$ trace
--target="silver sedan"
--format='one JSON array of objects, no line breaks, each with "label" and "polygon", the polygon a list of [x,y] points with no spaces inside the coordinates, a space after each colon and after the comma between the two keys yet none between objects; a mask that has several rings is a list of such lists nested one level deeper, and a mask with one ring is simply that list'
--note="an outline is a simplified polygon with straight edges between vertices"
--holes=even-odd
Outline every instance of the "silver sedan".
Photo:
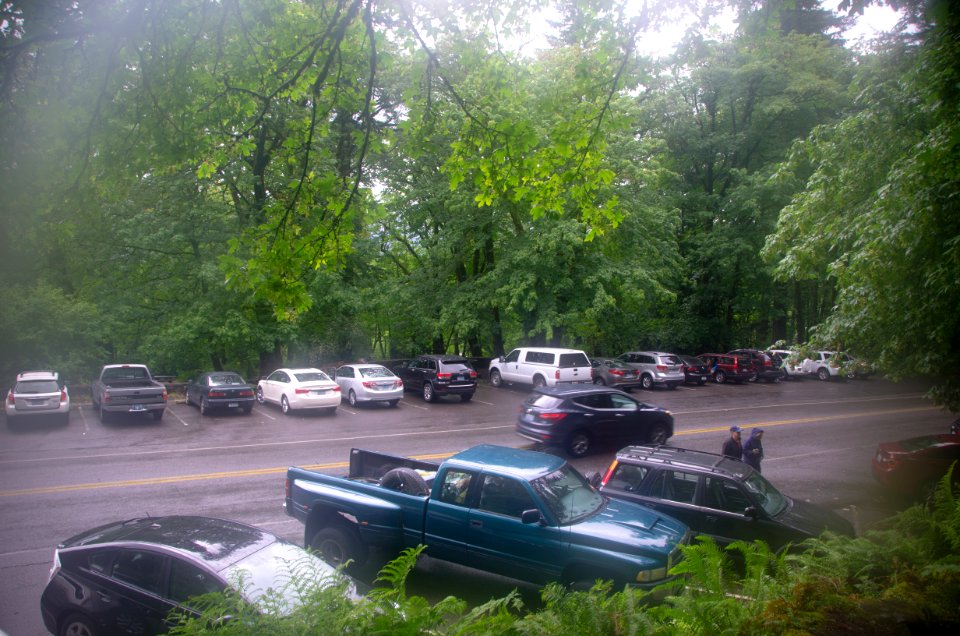
[{"label": "silver sedan", "polygon": [[351,406],[355,406],[360,402],[387,402],[390,407],[396,407],[404,393],[403,381],[383,365],[371,364],[348,364],[337,368],[335,374],[335,380],[340,387],[343,394]]}]

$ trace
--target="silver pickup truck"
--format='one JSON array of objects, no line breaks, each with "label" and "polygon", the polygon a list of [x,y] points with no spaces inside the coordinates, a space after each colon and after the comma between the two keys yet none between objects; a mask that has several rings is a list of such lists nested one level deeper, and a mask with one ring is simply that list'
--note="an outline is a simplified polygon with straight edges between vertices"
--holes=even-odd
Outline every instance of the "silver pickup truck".
[{"label": "silver pickup truck", "polygon": [[105,365],[101,370],[99,378],[91,384],[91,396],[93,407],[98,413],[101,421],[105,421],[112,413],[150,413],[155,420],[160,420],[164,414],[168,397],[166,386],[153,380],[149,370],[145,365],[131,364]]}]

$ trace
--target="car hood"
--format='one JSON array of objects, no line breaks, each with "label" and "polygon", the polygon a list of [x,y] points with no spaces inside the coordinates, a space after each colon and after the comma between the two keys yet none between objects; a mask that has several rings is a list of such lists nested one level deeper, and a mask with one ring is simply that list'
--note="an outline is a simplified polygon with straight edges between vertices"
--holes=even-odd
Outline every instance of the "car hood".
[{"label": "car hood", "polygon": [[805,535],[813,537],[818,536],[825,530],[848,536],[854,536],[854,528],[850,522],[832,511],[811,503],[788,498],[788,504],[785,510],[775,518],[778,522]]},{"label": "car hood", "polygon": [[687,527],[682,522],[641,505],[621,500],[608,499],[599,512],[584,520],[570,526],[571,541],[589,545],[614,547],[620,551],[666,555],[674,549],[677,543],[683,541],[687,533]]}]

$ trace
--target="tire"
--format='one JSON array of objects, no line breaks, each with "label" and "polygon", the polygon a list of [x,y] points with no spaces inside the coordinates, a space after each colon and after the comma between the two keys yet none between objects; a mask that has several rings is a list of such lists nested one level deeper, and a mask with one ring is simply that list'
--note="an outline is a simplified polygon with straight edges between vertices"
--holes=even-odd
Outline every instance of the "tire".
[{"label": "tire", "polygon": [[601,386],[605,386],[606,382],[603,377],[598,377],[593,380],[593,384]]},{"label": "tire", "polygon": [[389,399],[388,404],[390,408],[395,408],[397,407],[400,400],[394,399],[395,400],[390,400]]},{"label": "tire", "polygon": [[714,379],[717,384],[724,384],[726,381],[726,375],[722,370],[718,370],[715,375]]},{"label": "tire", "polygon": [[697,380],[697,385],[699,386],[703,386],[706,382],[707,381],[700,379],[702,380]]},{"label": "tire", "polygon": [[654,385],[653,378],[648,374],[644,374],[641,378],[641,387],[645,390],[652,390]]},{"label": "tire", "polygon": [[163,417],[165,413],[165,409],[161,409],[163,410],[155,410],[151,412],[152,416],[155,421],[160,421]]},{"label": "tire", "polygon": [[668,427],[661,423],[655,423],[650,429],[647,442],[650,444],[661,445],[665,444],[668,438]]},{"label": "tire", "polygon": [[577,458],[585,456],[590,450],[592,442],[590,435],[582,431],[575,431],[569,438],[567,442],[567,451],[570,456]]},{"label": "tire", "polygon": [[357,407],[357,398],[354,390],[352,388],[348,394],[348,402],[351,407]]},{"label": "tire", "polygon": [[830,374],[827,368],[820,368],[817,372],[817,378],[821,381],[828,381],[830,378]]},{"label": "tire", "polygon": [[289,415],[292,410],[289,403],[288,399],[284,394],[281,398],[281,409],[284,415]]},{"label": "tire", "polygon": [[93,622],[86,617],[80,614],[69,614],[60,624],[58,632],[59,636],[96,636],[98,633],[95,628]]},{"label": "tire", "polygon": [[242,407],[242,412],[247,415],[251,414],[253,407],[251,404],[250,406],[246,406]]},{"label": "tire", "polygon": [[473,393],[468,393],[470,394],[461,394],[460,397],[461,402],[464,403],[468,402],[472,399],[473,395]]},{"label": "tire", "polygon": [[336,567],[351,561],[354,566],[360,566],[366,561],[366,551],[356,531],[348,527],[335,526],[323,528],[316,533],[310,543],[309,547],[316,551],[323,560]]},{"label": "tire", "polygon": [[435,397],[434,390],[432,384],[429,382],[424,382],[422,389],[422,397],[425,402],[435,402]]},{"label": "tire", "polygon": [[109,413],[103,410],[102,401],[96,404],[97,409],[99,418],[102,423],[106,423],[109,418]]},{"label": "tire", "polygon": [[185,391],[185,405],[189,407],[190,406],[192,406],[192,402],[190,396],[189,391]]},{"label": "tire", "polygon": [[325,409],[325,414],[328,416],[335,416],[337,411],[337,407],[329,407],[331,408]]},{"label": "tire", "polygon": [[262,387],[257,387],[255,394],[258,404],[263,405],[265,402],[263,391]]},{"label": "tire", "polygon": [[533,379],[533,388],[540,388],[546,386],[546,381],[544,377],[540,375],[535,375]]},{"label": "tire", "polygon": [[379,481],[379,485],[384,488],[413,495],[424,496],[430,494],[430,488],[424,479],[416,470],[405,467],[398,467],[389,471],[382,476]]},{"label": "tire", "polygon": [[210,411],[210,407],[208,402],[205,398],[201,398],[201,401],[199,406],[200,414],[203,416],[208,415]]},{"label": "tire", "polygon": [[490,373],[490,384],[494,387],[498,388],[502,386],[502,378],[500,373],[498,369],[493,369]]},{"label": "tire", "polygon": [[61,425],[63,426],[67,426],[69,425],[70,417],[70,413],[69,412],[65,413],[61,416]]},{"label": "tire", "polygon": [[674,390],[677,389],[678,385],[675,383],[669,383],[668,385],[668,389],[670,390]]}]

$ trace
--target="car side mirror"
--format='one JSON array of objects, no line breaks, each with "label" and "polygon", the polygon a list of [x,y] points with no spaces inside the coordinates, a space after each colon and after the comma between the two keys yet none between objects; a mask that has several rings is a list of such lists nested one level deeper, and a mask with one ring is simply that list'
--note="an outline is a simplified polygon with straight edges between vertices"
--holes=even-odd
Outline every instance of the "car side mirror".
[{"label": "car side mirror", "polygon": [[524,510],[521,514],[521,522],[524,524],[531,524],[538,523],[542,521],[542,515],[539,509],[530,509],[528,510]]},{"label": "car side mirror", "polygon": [[758,509],[753,506],[748,506],[744,511],[744,516],[752,520],[756,520],[758,517]]},{"label": "car side mirror", "polygon": [[502,363],[505,362],[505,356],[501,356],[503,355],[499,356],[498,361]]}]

